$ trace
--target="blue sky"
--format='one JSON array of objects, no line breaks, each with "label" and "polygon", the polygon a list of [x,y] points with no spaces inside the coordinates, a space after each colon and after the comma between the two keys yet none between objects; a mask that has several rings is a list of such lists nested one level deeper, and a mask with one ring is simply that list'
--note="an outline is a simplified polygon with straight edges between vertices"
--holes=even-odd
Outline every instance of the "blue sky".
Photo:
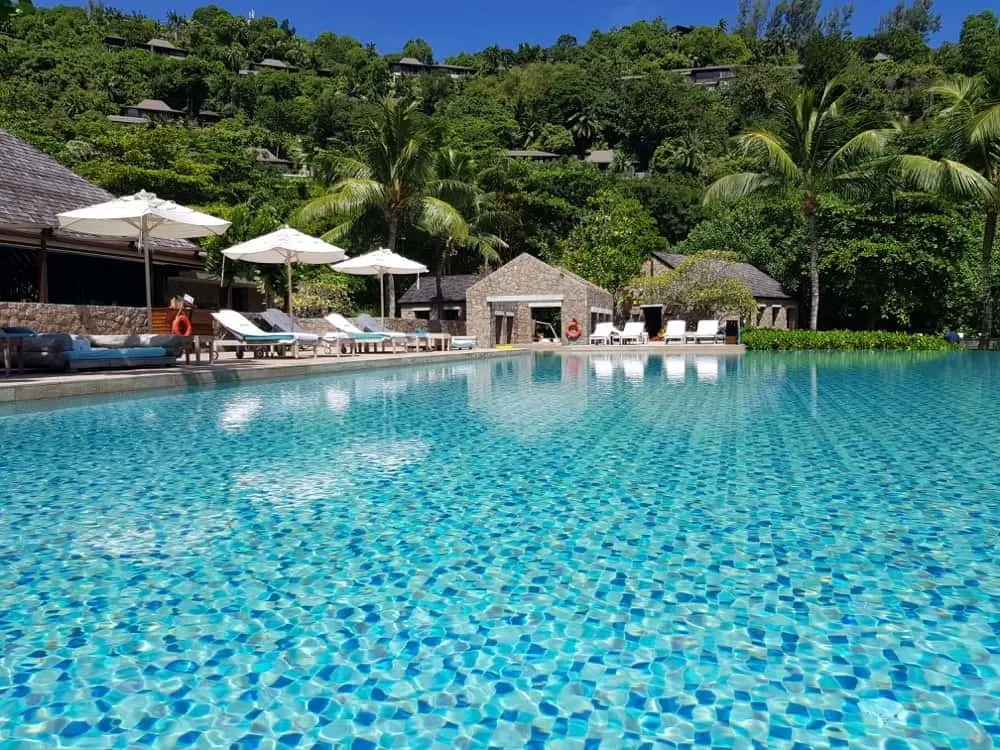
[{"label": "blue sky", "polygon": [[[316,0],[215,0],[217,4],[236,14],[254,13],[288,19],[299,33],[310,38],[325,30],[356,37],[363,42],[374,42],[383,53],[399,51],[406,40],[422,36],[430,43],[438,59],[462,51],[476,51],[493,43],[512,48],[522,41],[549,46],[561,33],[571,33],[583,42],[596,27],[603,30],[642,19],[662,17],[672,24],[712,24],[735,15],[737,0],[506,0],[494,2],[479,0],[370,0],[363,2]],[[936,0],[936,11],[943,15],[944,27],[939,37],[945,40],[956,39],[965,16],[996,6],[989,0]],[[209,4],[208,0],[107,0],[107,5],[160,17],[170,10],[188,14],[196,7]],[[882,14],[895,5],[896,0],[855,0],[854,33],[865,34],[874,28]],[[49,0],[43,0],[42,5],[56,4]]]}]

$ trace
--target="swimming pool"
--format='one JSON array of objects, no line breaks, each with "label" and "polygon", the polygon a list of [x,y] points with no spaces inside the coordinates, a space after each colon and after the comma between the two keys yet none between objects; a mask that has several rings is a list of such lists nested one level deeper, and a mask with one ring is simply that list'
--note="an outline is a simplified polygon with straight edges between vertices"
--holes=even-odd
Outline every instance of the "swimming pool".
[{"label": "swimming pool", "polygon": [[969,355],[749,355],[739,358],[538,355],[75,404],[55,411],[0,412],[0,484],[5,490],[0,531],[0,747],[637,747],[692,746],[987,748],[1000,741],[1000,402],[1000,359]]}]

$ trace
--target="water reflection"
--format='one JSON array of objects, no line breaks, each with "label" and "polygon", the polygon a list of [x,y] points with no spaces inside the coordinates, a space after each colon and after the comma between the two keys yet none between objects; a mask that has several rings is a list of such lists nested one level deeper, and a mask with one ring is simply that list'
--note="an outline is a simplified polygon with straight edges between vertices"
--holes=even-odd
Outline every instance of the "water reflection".
[{"label": "water reflection", "polygon": [[225,402],[218,418],[219,427],[225,432],[234,433],[242,431],[263,410],[263,400],[259,397],[240,394]]}]

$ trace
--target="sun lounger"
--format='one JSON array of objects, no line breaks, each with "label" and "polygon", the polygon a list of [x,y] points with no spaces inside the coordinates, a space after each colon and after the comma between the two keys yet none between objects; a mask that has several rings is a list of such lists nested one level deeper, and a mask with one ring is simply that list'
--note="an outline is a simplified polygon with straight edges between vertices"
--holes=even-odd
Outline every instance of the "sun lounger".
[{"label": "sun lounger", "polygon": [[474,336],[452,336],[451,338],[450,345],[452,349],[465,350],[470,350],[476,347],[477,343],[477,338]]},{"label": "sun lounger", "polygon": [[400,332],[387,329],[377,320],[365,314],[361,314],[355,317],[356,323],[363,331],[368,332],[381,333],[389,336],[391,340],[402,341],[408,346],[413,346],[418,352],[422,346],[426,351],[430,351],[430,340],[427,331],[410,333]]},{"label": "sun lounger", "polygon": [[289,333],[301,342],[310,340],[322,342],[326,347],[328,353],[332,350],[340,357],[342,345],[347,347],[351,353],[356,352],[354,339],[347,334],[339,331],[332,330],[317,334],[306,330],[300,323],[283,311],[273,308],[269,308],[260,315],[275,331]]},{"label": "sun lounger", "polygon": [[345,317],[337,313],[331,313],[324,317],[335,329],[350,336],[358,347],[374,346],[377,351],[380,347],[384,352],[386,343],[392,344],[394,352],[397,344],[402,343],[405,352],[405,341],[394,339],[386,334],[382,333],[364,331]]},{"label": "sun lounger", "polygon": [[589,339],[589,344],[603,344],[608,345],[613,343],[615,339],[621,337],[621,331],[615,328],[612,322],[601,322],[596,324],[595,328]]},{"label": "sun lounger", "polygon": [[685,344],[688,335],[686,329],[686,321],[682,320],[672,320],[667,322],[663,340],[666,346],[672,341],[680,341],[681,344]]},{"label": "sun lounger", "polygon": [[717,343],[721,337],[719,331],[720,325],[718,320],[699,320],[696,331],[688,336],[697,343],[701,341],[708,340],[713,343]]},{"label": "sun lounger", "polygon": [[631,341],[640,344],[648,343],[648,335],[645,329],[645,323],[641,321],[630,321],[625,324],[620,337],[621,343],[625,344]]},{"label": "sun lounger", "polygon": [[[297,357],[299,346],[303,343],[290,333],[265,332],[238,312],[231,310],[221,310],[211,314],[215,321],[234,337],[233,339],[213,339],[211,346],[211,361],[216,361],[220,349],[229,348],[235,349],[237,357],[241,358],[247,349],[262,354],[274,347],[291,346],[293,357]],[[317,337],[312,342],[315,355]]]}]

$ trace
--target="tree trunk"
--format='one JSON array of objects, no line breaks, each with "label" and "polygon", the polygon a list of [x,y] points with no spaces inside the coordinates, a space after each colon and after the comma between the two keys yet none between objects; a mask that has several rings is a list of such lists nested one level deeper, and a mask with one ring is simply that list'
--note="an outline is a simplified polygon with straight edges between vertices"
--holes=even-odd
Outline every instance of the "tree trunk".
[{"label": "tree trunk", "polygon": [[[394,276],[386,273],[385,280],[386,309],[388,313],[387,317],[396,318],[396,293],[394,281]],[[394,216],[390,216],[387,220],[388,228],[386,239],[386,248],[395,253],[398,228],[398,218]]]},{"label": "tree trunk", "polygon": [[993,313],[993,268],[992,253],[997,230],[998,218],[998,213],[997,209],[987,210],[985,225],[982,252],[983,313],[980,349],[988,349],[992,333]]},{"label": "tree trunk", "polygon": [[445,266],[448,253],[447,241],[442,243],[435,275],[436,291],[435,299],[436,317],[438,321],[443,320],[444,305],[443,295],[442,278],[445,272]]},{"label": "tree trunk", "polygon": [[820,298],[819,275],[819,249],[816,234],[816,221],[817,201],[812,195],[806,195],[804,203],[804,210],[807,220],[807,240],[809,247],[809,265],[811,298],[810,305],[810,330],[818,330],[818,314]]}]

